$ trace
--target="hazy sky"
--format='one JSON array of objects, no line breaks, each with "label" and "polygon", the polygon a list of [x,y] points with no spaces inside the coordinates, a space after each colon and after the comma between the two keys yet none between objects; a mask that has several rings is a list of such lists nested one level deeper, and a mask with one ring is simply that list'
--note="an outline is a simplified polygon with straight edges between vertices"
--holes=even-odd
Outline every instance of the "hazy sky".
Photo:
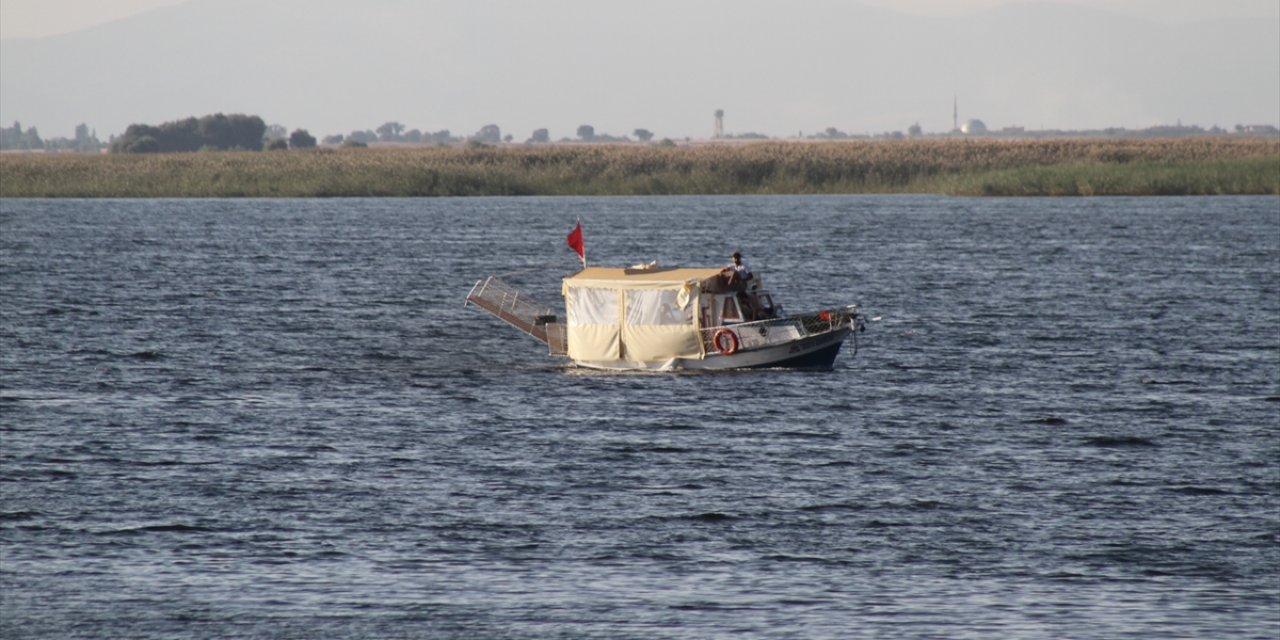
[{"label": "hazy sky", "polygon": [[[185,0],[0,0],[0,37],[38,37],[75,31],[167,5],[179,4]],[[1125,14],[1183,22],[1222,17],[1251,17],[1280,19],[1280,0],[1053,0],[1059,4],[1085,5]],[[1008,4],[1011,0],[861,0],[862,4],[873,5],[922,15],[951,16]],[[370,0],[352,0],[358,4],[369,5]],[[608,0],[601,0],[601,7],[608,7]]]},{"label": "hazy sky", "polygon": [[707,137],[715,108],[726,110],[725,132],[793,136],[832,127],[855,135],[907,130],[914,122],[930,133],[950,131],[956,98],[959,122],[978,117],[992,128],[1064,129],[1137,128],[1183,123],[1199,125],[1280,124],[1280,0],[524,0],[0,0],[0,122],[37,126],[44,137],[71,135],[80,122],[107,138],[133,123],[157,123],[212,113],[251,113],[289,129],[304,128],[319,136],[372,128],[391,120],[428,132],[443,129],[465,136],[492,122],[519,141],[546,127],[553,139],[575,136],[578,125],[591,124],[599,134],[628,135],[641,126],[662,137]]},{"label": "hazy sky", "polygon": [[183,0],[0,0],[0,37],[38,37],[74,31],[93,26],[163,6],[177,4]]}]

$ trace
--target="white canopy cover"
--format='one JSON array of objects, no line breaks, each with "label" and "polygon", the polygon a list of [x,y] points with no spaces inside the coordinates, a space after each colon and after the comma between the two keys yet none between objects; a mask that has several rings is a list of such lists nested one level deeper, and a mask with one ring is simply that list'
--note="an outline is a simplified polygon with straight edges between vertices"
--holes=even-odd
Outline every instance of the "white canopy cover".
[{"label": "white canopy cover", "polygon": [[568,356],[579,361],[626,361],[645,362],[668,361],[674,358],[703,358],[705,353],[700,334],[700,297],[705,282],[719,275],[720,267],[684,268],[634,268],[590,267],[564,279],[562,291],[566,302]]}]

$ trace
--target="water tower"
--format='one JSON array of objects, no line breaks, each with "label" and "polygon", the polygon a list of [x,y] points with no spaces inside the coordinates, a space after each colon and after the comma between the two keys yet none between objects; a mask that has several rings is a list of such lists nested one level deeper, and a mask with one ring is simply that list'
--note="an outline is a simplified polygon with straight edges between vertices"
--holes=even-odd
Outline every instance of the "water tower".
[{"label": "water tower", "polygon": [[719,138],[723,137],[723,117],[724,113],[723,109],[718,109],[714,112],[715,120],[713,138]]}]

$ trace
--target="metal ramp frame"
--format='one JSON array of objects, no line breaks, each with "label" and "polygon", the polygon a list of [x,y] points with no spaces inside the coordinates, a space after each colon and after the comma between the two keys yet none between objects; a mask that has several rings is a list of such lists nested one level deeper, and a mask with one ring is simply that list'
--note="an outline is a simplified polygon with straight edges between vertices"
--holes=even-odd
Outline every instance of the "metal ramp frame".
[{"label": "metal ramp frame", "polygon": [[464,304],[473,304],[548,346],[552,355],[564,355],[566,351],[566,329],[552,309],[538,302],[495,276],[490,276],[474,284]]}]

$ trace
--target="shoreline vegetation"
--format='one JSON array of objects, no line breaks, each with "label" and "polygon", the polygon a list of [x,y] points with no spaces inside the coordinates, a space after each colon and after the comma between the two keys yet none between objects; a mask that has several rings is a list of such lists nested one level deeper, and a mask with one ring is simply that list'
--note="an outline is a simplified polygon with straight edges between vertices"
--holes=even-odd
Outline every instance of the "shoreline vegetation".
[{"label": "shoreline vegetation", "polygon": [[183,153],[102,155],[22,153],[0,153],[0,198],[145,198],[388,197],[566,195],[877,194],[919,193],[973,196],[1238,195],[1280,195],[1280,138],[1201,137],[1152,139],[944,140],[716,143],[686,146],[599,144],[425,147],[325,148],[266,152],[210,151]]}]

